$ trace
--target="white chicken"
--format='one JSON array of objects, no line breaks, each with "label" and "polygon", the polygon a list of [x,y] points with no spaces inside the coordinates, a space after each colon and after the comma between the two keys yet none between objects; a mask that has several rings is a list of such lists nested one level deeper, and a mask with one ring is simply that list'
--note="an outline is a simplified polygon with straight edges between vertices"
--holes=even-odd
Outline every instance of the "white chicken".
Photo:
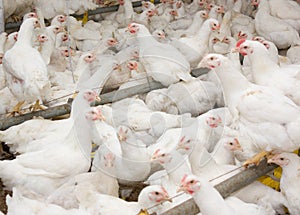
[{"label": "white chicken", "polygon": [[208,44],[210,36],[211,36],[212,32],[216,31],[220,29],[220,26],[218,21],[214,19],[209,19],[205,20],[198,32],[190,37],[183,37],[177,40],[178,39],[172,39],[171,44],[175,47],[184,55],[191,65],[192,68],[196,66],[200,61],[204,55],[208,53]]},{"label": "white chicken", "polygon": [[[223,215],[229,215],[238,214],[242,211],[243,215],[252,215],[250,214],[265,215],[269,214],[263,207],[253,204],[246,203],[235,197],[229,197],[224,200],[218,191],[207,181],[199,178],[193,175],[183,175],[178,191],[183,191],[191,195],[200,209],[201,210],[201,214],[206,215],[211,215],[218,214],[221,210]],[[218,207],[215,206],[218,205]]]},{"label": "white chicken", "polygon": [[300,179],[299,181],[300,175],[300,157],[293,153],[279,153],[281,154],[276,154],[270,158],[268,159],[268,163],[274,163],[281,166],[283,171],[282,174],[280,181],[280,188],[283,195],[286,198],[287,202],[287,207],[291,215],[295,215],[300,213],[299,200],[297,193],[299,193],[300,183],[299,185]]},{"label": "white chicken", "polygon": [[[143,209],[147,209],[148,212],[151,213],[155,212],[159,214],[164,207],[166,201],[171,201],[169,195],[164,187],[157,185],[152,185],[154,186],[149,186],[143,189],[140,193],[138,197],[138,202],[128,202],[119,198],[107,195],[100,194],[96,192],[91,192],[87,194],[82,196],[78,195],[78,198],[80,198],[80,208],[83,208],[88,211],[90,215],[104,214],[127,215],[138,214]],[[158,203],[164,203],[153,208],[152,207]]]},{"label": "white chicken", "polygon": [[69,4],[69,8],[67,8],[67,6],[66,2],[64,2],[57,0],[50,1],[44,0],[33,0],[35,6],[39,8],[46,19],[50,19],[56,16],[57,15],[64,14],[68,14],[66,13],[72,14],[77,12],[81,14],[86,10],[91,10],[96,9],[97,5],[91,0],[83,0],[85,1],[78,0],[74,0]]},{"label": "white chicken", "polygon": [[271,87],[274,87],[280,90],[288,97],[293,100],[296,104],[300,105],[300,95],[298,89],[300,90],[300,80],[299,78],[300,66],[291,67],[287,66],[281,66],[281,67],[270,58],[270,55],[266,47],[262,44],[256,41],[240,40],[237,45],[237,48],[242,55],[247,55],[249,60],[251,64],[252,72],[252,76],[255,83],[258,84]]},{"label": "white chicken", "polygon": [[12,18],[13,21],[20,21],[22,16],[24,15],[29,12],[30,12],[33,1],[34,0],[27,0],[23,1],[17,0],[10,1],[12,0],[4,0],[3,3],[3,7],[5,8],[4,17],[6,21],[10,21],[9,20],[8,18]]},{"label": "white chicken", "polygon": [[[109,173],[116,177],[121,184],[133,184],[139,181],[144,181],[149,174],[151,169],[150,158],[146,151],[146,147],[141,141],[137,141],[134,137],[131,129],[125,126],[118,127],[118,138],[115,138],[117,134],[111,126],[110,131],[110,136],[106,135],[102,138],[103,146],[99,147],[102,149],[95,151],[95,157],[93,161],[92,171],[103,171],[101,167],[102,160],[101,157],[105,156],[111,163],[115,169],[115,171]],[[109,125],[105,125],[103,130],[107,132]],[[101,132],[100,126],[97,126],[98,132]],[[120,153],[116,147],[121,147],[121,151]],[[99,136],[104,136],[100,133],[98,133]]]},{"label": "white chicken", "polygon": [[148,107],[153,110],[160,111],[164,111],[171,114],[176,114],[191,113],[192,116],[197,116],[211,109],[216,103],[217,98],[221,96],[221,92],[217,89],[214,83],[210,82],[202,81],[197,78],[193,78],[193,80],[187,83],[181,82],[174,84],[170,85],[167,90],[163,89],[155,90],[148,93],[145,100]]},{"label": "white chicken", "polygon": [[155,80],[161,83],[165,86],[168,86],[181,80],[186,82],[191,80],[190,69],[190,65],[182,54],[172,46],[168,44],[162,44],[156,41],[145,26],[135,23],[131,23],[128,27],[128,29],[131,33],[136,35],[140,49],[139,52],[140,61],[141,61],[147,73]]},{"label": "white chicken", "polygon": [[1,178],[7,189],[11,189],[16,186],[19,186],[45,196],[49,195],[67,180],[75,175],[89,171],[91,161],[90,154],[92,150],[91,137],[91,129],[93,120],[97,120],[102,113],[90,107],[87,112],[80,114],[84,117],[77,117],[77,121],[66,136],[57,141],[47,145],[37,151],[29,152],[19,155],[13,160],[5,160],[0,162]]},{"label": "white chicken", "polygon": [[253,5],[258,5],[258,10],[255,16],[255,25],[256,31],[259,35],[264,37],[264,38],[273,42],[274,42],[278,49],[284,49],[289,47],[292,45],[299,45],[300,43],[299,33],[290,25],[286,23],[282,20],[278,18],[271,15],[270,6],[268,0],[252,0]]},{"label": "white chicken", "polygon": [[79,93],[72,103],[71,113],[70,118],[64,120],[56,121],[41,119],[35,119],[29,120],[19,125],[15,125],[4,131],[0,131],[0,140],[5,143],[10,147],[11,152],[21,152],[20,148],[26,151],[27,147],[32,149],[32,147],[28,146],[34,139],[37,144],[34,144],[38,149],[43,146],[43,141],[39,142],[37,141],[41,139],[46,138],[51,134],[59,137],[62,135],[68,134],[74,124],[75,120],[81,112],[90,107],[90,103],[96,100],[100,101],[96,93],[90,90],[79,92]]},{"label": "white chicken", "polygon": [[20,188],[13,188],[13,193],[12,197],[8,195],[7,195],[6,199],[6,203],[8,207],[7,215],[26,215],[30,214],[41,215],[50,215],[54,213],[57,215],[88,215],[90,214],[83,209],[72,209],[68,210],[55,204],[50,204],[45,202],[45,201],[32,198],[25,197],[25,195],[22,195],[22,192]]},{"label": "white chicken", "polygon": [[271,15],[277,17],[281,19],[292,26],[299,32],[300,32],[300,4],[292,0],[286,0],[288,1],[282,0],[273,0],[269,2],[271,13]]},{"label": "white chicken", "polygon": [[[32,43],[31,41],[34,33],[33,30],[39,26],[39,22],[37,18],[30,18],[25,20],[22,24],[18,35],[18,39],[14,46],[9,50],[5,54],[3,58],[3,69],[6,74],[6,78],[7,84],[12,93],[17,99],[19,102],[16,107],[17,107],[16,112],[20,112],[20,104],[24,103],[24,100],[29,103],[40,100],[44,101],[48,99],[50,92],[50,82],[48,78],[48,73],[46,65],[41,55],[37,50],[32,47]],[[36,102],[36,107],[33,109],[41,108]]]},{"label": "white chicken", "polygon": [[116,178],[111,176],[103,172],[100,171],[96,172],[89,172],[76,175],[61,186],[56,190],[46,199],[47,203],[50,203],[58,205],[66,209],[79,208],[79,202],[76,196],[76,191],[79,187],[83,187],[86,189],[80,189],[86,193],[91,191],[95,191],[104,194],[113,196],[118,197],[118,191],[119,187],[118,182]]},{"label": "white chicken", "polygon": [[[294,129],[297,129],[299,125],[300,110],[298,106],[276,89],[252,84],[242,75],[238,69],[234,67],[229,59],[221,55],[215,54],[209,54],[200,62],[199,66],[205,66],[214,70],[221,81],[223,86],[225,101],[233,117],[233,122],[232,127],[239,130],[240,133],[246,136],[249,135],[253,140],[252,145],[256,146],[260,152],[260,150],[266,150],[249,162],[245,162],[245,165],[256,163],[266,154],[266,151],[275,150],[295,151],[299,146],[299,141],[300,139],[297,133]],[[272,133],[276,130],[277,135],[276,139]],[[270,111],[272,107],[272,115],[267,116]]]},{"label": "white chicken", "polygon": [[286,55],[288,58],[289,60],[290,58],[291,63],[296,64],[300,64],[300,46],[292,46],[294,47],[290,47],[287,52]]},{"label": "white chicken", "polygon": [[201,10],[194,14],[192,23],[191,24],[187,29],[179,30],[178,30],[171,34],[177,37],[185,37],[189,36],[189,37],[197,33],[201,27],[205,19],[206,20],[208,17],[208,12],[204,10]]}]

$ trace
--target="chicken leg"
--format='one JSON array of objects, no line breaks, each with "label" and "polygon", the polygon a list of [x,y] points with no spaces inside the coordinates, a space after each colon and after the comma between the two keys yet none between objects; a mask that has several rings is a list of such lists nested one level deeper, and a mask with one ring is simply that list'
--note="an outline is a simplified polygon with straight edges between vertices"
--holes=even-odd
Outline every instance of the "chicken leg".
[{"label": "chicken leg", "polygon": [[255,155],[251,158],[245,161],[243,164],[244,167],[248,167],[249,165],[254,164],[255,164],[257,167],[263,158],[268,156],[271,155],[271,152],[267,151],[261,151],[261,152]]},{"label": "chicken leg", "polygon": [[35,104],[31,105],[29,108],[30,111],[44,110],[48,109],[46,108],[48,107],[41,105],[39,100],[36,100]]},{"label": "chicken leg", "polygon": [[8,114],[5,116],[9,117],[13,117],[17,115],[16,114],[22,115],[23,113],[21,109],[22,105],[26,102],[25,101],[21,101],[19,102],[14,106],[12,111]]},{"label": "chicken leg", "polygon": [[139,213],[137,214],[140,215],[149,215],[148,211],[145,209],[141,209]]},{"label": "chicken leg", "polygon": [[75,91],[72,96],[72,97],[70,98],[74,100],[78,94],[78,91]]},{"label": "chicken leg", "polygon": [[11,15],[12,20],[15,22],[20,22],[22,18],[20,16],[16,15]]}]

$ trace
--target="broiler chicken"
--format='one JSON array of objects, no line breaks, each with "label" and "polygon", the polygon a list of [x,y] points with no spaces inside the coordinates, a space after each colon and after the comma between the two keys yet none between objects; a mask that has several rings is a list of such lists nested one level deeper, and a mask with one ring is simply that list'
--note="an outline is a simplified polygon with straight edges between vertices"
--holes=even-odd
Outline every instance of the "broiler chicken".
[{"label": "broiler chicken", "polygon": [[131,34],[135,34],[138,41],[139,49],[139,56],[142,63],[147,73],[155,80],[161,83],[165,86],[168,86],[181,80],[187,82],[191,80],[192,78],[190,74],[190,65],[182,54],[172,46],[168,44],[162,44],[156,41],[145,26],[136,23],[132,23],[127,27]]},{"label": "broiler chicken", "polygon": [[[268,154],[266,151],[270,151],[274,150],[281,151],[293,151],[299,148],[300,141],[299,133],[295,131],[299,128],[300,110],[298,106],[276,89],[252,84],[245,78],[237,68],[233,66],[231,61],[227,58],[221,55],[215,54],[209,54],[200,62],[199,66],[204,66],[214,70],[222,83],[225,101],[233,117],[233,122],[231,126],[242,134],[246,136],[248,135],[252,140],[251,144],[255,146],[258,151],[264,150],[264,152],[250,161],[243,163],[247,165],[254,163],[258,163],[263,155]],[[275,138],[273,132],[276,132],[277,136]]]},{"label": "broiler chicken", "polygon": [[[236,215],[241,213],[241,211],[243,215],[250,215],[254,214],[259,215],[265,215],[270,214],[268,211],[262,207],[255,204],[246,203],[235,197],[229,197],[224,200],[220,193],[207,181],[199,178],[193,175],[184,175],[181,180],[180,185],[177,192],[182,191],[188,194],[192,195],[193,198],[201,211],[201,214],[206,215],[211,215],[218,214],[221,210],[223,215]],[[274,210],[271,214],[276,214]],[[215,206],[218,205],[218,207]]]},{"label": "broiler chicken", "polygon": [[274,42],[278,49],[284,49],[289,47],[292,45],[298,45],[300,44],[300,40],[299,33],[293,27],[282,20],[278,18],[271,15],[270,6],[268,0],[252,0],[253,5],[258,5],[258,10],[255,16],[255,25],[256,31],[259,35],[264,37],[264,38],[273,42]]},{"label": "broiler chicken", "polygon": [[269,2],[271,13],[271,15],[277,17],[281,19],[292,26],[299,32],[300,32],[300,4],[292,0],[271,0]]},{"label": "broiler chicken", "polygon": [[196,67],[196,66],[200,61],[204,55],[208,53],[208,45],[209,39],[213,32],[216,31],[220,29],[220,25],[218,21],[214,19],[208,19],[206,20],[205,20],[201,27],[196,34],[193,35],[189,37],[184,37],[177,39],[172,39],[170,43],[171,44],[179,50],[186,58],[189,62],[191,66],[192,67]]},{"label": "broiler chicken", "polygon": [[19,107],[20,105],[25,99],[27,103],[31,103],[35,101],[40,100],[44,101],[48,99],[50,91],[50,82],[48,78],[48,73],[46,65],[40,53],[36,49],[32,47],[32,42],[31,42],[35,28],[39,27],[39,22],[37,18],[29,18],[24,21],[21,26],[18,36],[18,40],[12,48],[6,52],[3,58],[3,69],[6,74],[6,78],[7,84],[12,93],[17,99],[20,103],[18,105],[18,109],[14,111],[20,113]]},{"label": "broiler chicken", "polygon": [[299,92],[300,88],[300,80],[299,76],[300,72],[300,66],[293,66],[295,67],[287,66],[280,66],[271,59],[268,51],[266,47],[262,44],[256,41],[240,40],[238,43],[237,48],[242,55],[247,55],[249,60],[251,64],[252,72],[253,79],[256,84],[264,85],[265,86],[274,87],[280,90],[288,97],[293,100],[296,104],[300,105],[300,96]]},{"label": "broiler chicken", "polygon": [[287,207],[291,215],[295,215],[300,213],[299,201],[298,194],[300,192],[299,187],[300,189],[300,157],[293,153],[279,153],[281,154],[276,154],[270,158],[268,159],[268,163],[274,163],[282,167],[282,175],[280,181],[280,188],[283,195],[287,201]]}]

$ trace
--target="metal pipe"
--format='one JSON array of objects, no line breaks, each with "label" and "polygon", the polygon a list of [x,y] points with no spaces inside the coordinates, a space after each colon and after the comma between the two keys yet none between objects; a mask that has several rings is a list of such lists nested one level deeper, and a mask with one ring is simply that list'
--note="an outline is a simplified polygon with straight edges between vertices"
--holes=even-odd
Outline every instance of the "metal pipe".
[{"label": "metal pipe", "polygon": [[[278,166],[271,164],[273,165],[267,164],[267,162],[265,158],[258,166],[254,166],[247,169],[235,175],[220,183],[214,186],[219,191],[223,198],[225,198],[231,195],[231,194],[248,185],[255,181],[258,178],[264,175],[265,175],[276,168]],[[161,214],[164,215],[193,215],[199,213],[200,211],[193,199],[190,199],[177,206]],[[153,215],[155,214],[150,214]]]},{"label": "metal pipe", "polygon": [[5,30],[5,22],[4,11],[4,7],[3,0],[0,0],[0,33],[3,33]]},{"label": "metal pipe", "polygon": [[64,115],[70,113],[71,109],[71,105],[69,104],[65,104],[53,107],[51,107],[47,108],[49,109],[37,111],[18,116],[5,118],[1,120],[0,121],[0,130],[4,130],[14,125],[17,125],[22,123],[35,117],[42,117],[46,119],[54,118],[55,117]]},{"label": "metal pipe", "polygon": [[[114,12],[118,10],[119,6],[120,5],[112,5],[114,6],[103,7],[99,7],[94,10],[90,10],[88,11],[88,15],[90,16],[98,14],[105,13]],[[18,22],[14,23],[9,23],[5,24],[5,30],[19,28],[22,22]],[[141,1],[134,1],[136,2],[132,2],[133,7],[140,7],[142,5]],[[82,13],[81,15],[73,14],[72,16],[76,17],[77,18],[81,18],[83,17]],[[156,4],[160,3],[160,0],[154,0],[154,4]]]},{"label": "metal pipe", "polygon": [[[4,130],[10,127],[21,123],[34,117],[42,117],[46,119],[54,118],[63,115],[70,113],[71,109],[70,104],[64,104],[59,106],[51,107],[42,111],[38,111],[29,113],[19,116],[1,119],[0,122],[0,130]],[[113,102],[139,94],[144,93],[157,89],[164,88],[164,86],[157,82],[152,81],[149,83],[147,83],[120,90],[118,90],[108,93],[100,95],[101,101],[95,105],[100,105]],[[205,74],[210,70],[199,68],[191,71],[191,74],[196,77]]]}]

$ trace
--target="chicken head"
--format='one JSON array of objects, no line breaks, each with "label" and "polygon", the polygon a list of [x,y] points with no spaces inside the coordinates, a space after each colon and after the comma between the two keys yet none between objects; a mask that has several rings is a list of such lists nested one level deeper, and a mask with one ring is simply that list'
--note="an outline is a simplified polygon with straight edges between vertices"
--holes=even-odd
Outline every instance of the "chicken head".
[{"label": "chicken head", "polygon": [[[149,200],[155,203],[161,203],[167,201],[173,202],[172,201],[170,198],[168,193],[164,187],[157,185],[147,188],[150,189],[152,189],[148,191],[148,196]],[[141,192],[141,196],[143,195]]]},{"label": "chicken head", "polygon": [[157,149],[153,154],[151,157],[151,162],[157,162],[161,164],[164,164],[169,162],[173,159],[172,158],[171,154],[162,149]]},{"label": "chicken head", "polygon": [[198,65],[198,67],[205,67],[211,69],[213,69],[220,66],[221,65],[221,61],[217,55],[215,54],[209,54],[205,56]]},{"label": "chicken head", "polygon": [[191,195],[192,195],[196,192],[200,190],[200,182],[197,177],[193,175],[189,175],[185,174],[181,180],[179,188],[177,189],[177,193],[178,192],[182,191]]}]

